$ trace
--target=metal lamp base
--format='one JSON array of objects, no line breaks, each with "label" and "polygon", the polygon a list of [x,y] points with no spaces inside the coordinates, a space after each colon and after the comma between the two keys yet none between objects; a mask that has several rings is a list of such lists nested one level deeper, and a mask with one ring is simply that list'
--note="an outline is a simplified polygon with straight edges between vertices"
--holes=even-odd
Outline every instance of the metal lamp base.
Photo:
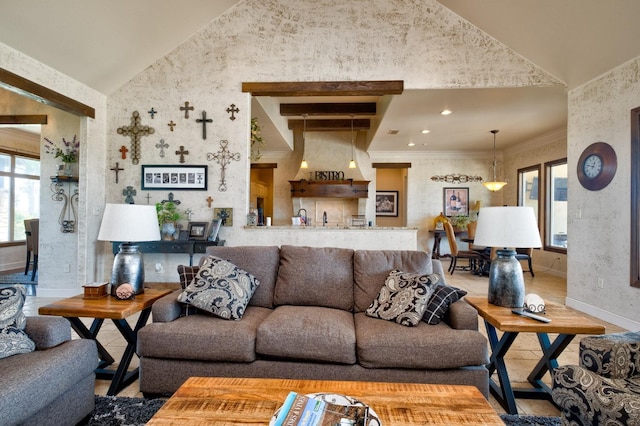
[{"label": "metal lamp base", "polygon": [[120,251],[115,255],[111,278],[111,287],[110,294],[115,297],[122,298],[129,298],[127,297],[122,297],[122,291],[118,294],[118,288],[125,283],[131,286],[130,292],[134,295],[140,294],[144,292],[144,265],[142,253],[139,251],[138,246],[132,243],[122,243],[120,246]]},{"label": "metal lamp base", "polygon": [[499,306],[515,308],[516,307],[524,307],[525,288],[522,268],[519,262],[515,257],[516,252],[514,250],[502,249],[497,251],[497,258],[491,261],[489,281],[488,299],[489,303]]}]

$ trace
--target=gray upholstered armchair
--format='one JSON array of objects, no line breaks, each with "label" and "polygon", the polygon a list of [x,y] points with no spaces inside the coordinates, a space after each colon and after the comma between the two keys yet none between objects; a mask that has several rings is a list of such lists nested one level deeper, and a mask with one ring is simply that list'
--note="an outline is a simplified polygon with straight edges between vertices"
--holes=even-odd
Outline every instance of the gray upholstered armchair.
[{"label": "gray upholstered armchair", "polygon": [[558,367],[553,373],[553,400],[562,410],[562,425],[640,425],[640,332],[621,333],[583,338],[580,343],[580,366],[571,365]]}]

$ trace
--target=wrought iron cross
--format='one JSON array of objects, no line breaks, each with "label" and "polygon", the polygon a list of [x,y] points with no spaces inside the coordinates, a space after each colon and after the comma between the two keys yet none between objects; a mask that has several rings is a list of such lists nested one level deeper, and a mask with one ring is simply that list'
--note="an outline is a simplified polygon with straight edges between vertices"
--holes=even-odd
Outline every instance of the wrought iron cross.
[{"label": "wrought iron cross", "polygon": [[150,194],[151,193],[147,193],[147,195],[145,197],[147,201],[147,204],[151,203],[150,202],[150,197],[151,199]]},{"label": "wrought iron cross", "polygon": [[172,120],[167,124],[169,126],[171,131],[173,132],[174,130],[174,126],[176,126],[176,122],[175,124]]},{"label": "wrought iron cross", "polygon": [[136,195],[136,190],[131,186],[127,186],[123,191],[122,193],[125,197],[125,203],[130,204],[135,204],[133,197],[134,196]]},{"label": "wrought iron cross", "polygon": [[151,117],[153,120],[156,113],[157,115],[157,111],[152,107],[148,112],[151,116]]},{"label": "wrought iron cross", "polygon": [[203,110],[202,113],[202,119],[196,119],[196,122],[201,123],[202,123],[203,130],[202,131],[202,136],[205,141],[206,139],[206,125],[207,123],[211,123],[214,120],[210,119],[207,119],[206,116],[206,111]]},{"label": "wrought iron cross", "polygon": [[168,145],[164,140],[165,139],[161,139],[160,142],[155,145],[155,147],[160,149],[159,156],[162,158],[166,157],[165,156],[165,154],[164,149],[169,147],[169,143]]},{"label": "wrought iron cross", "polygon": [[184,156],[189,154],[189,151],[184,149],[184,146],[181,145],[179,150],[177,150],[176,149],[175,154],[180,156],[179,163],[185,163],[185,159]]},{"label": "wrought iron cross", "polygon": [[231,116],[229,117],[232,121],[236,119],[235,114],[239,112],[239,109],[234,105],[236,104],[231,104],[229,108],[226,109],[226,112],[231,114]]},{"label": "wrought iron cross", "polygon": [[221,140],[220,143],[221,148],[218,152],[214,153],[207,153],[207,160],[211,161],[214,160],[221,166],[221,178],[219,188],[218,186],[219,191],[224,192],[227,190],[226,180],[225,176],[226,172],[226,166],[232,161],[240,161],[240,153],[231,153],[228,148],[228,140]]},{"label": "wrought iron cross", "polygon": [[189,102],[185,102],[185,106],[183,108],[182,105],[179,109],[182,111],[185,111],[185,115],[184,118],[187,119],[189,118],[189,111],[193,111],[194,109],[194,107],[193,106],[189,106]]},{"label": "wrought iron cross", "polygon": [[131,119],[131,124],[128,126],[123,126],[117,129],[117,133],[131,138],[131,155],[133,164],[138,164],[140,157],[140,140],[142,136],[147,136],[154,133],[155,129],[146,125],[142,126],[139,111],[133,111]]},{"label": "wrought iron cross", "polygon": [[123,168],[119,168],[119,164],[120,163],[116,162],[114,167],[109,170],[111,170],[115,172],[115,183],[118,183],[118,177],[119,171],[123,171],[124,170]]},{"label": "wrought iron cross", "polygon": [[171,191],[168,195],[168,199],[164,200],[161,201],[161,204],[164,204],[170,202],[174,203],[176,205],[180,205],[182,201],[178,200],[174,200],[174,195]]}]

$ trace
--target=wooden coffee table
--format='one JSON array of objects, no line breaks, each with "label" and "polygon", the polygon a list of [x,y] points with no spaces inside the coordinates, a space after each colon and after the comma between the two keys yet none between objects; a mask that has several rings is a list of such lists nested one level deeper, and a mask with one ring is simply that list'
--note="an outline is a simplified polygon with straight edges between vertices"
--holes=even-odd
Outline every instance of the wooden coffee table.
[{"label": "wooden coffee table", "polygon": [[[137,379],[139,372],[138,367],[128,373],[129,366],[136,350],[138,330],[145,325],[151,313],[152,303],[172,291],[167,289],[145,289],[144,293],[135,296],[134,300],[120,300],[109,295],[98,299],[86,299],[81,295],[57,301],[39,308],[39,315],[65,316],[70,322],[72,327],[80,337],[95,340],[98,348],[100,363],[96,371],[96,378],[111,380],[111,384],[107,392],[109,396],[114,395]],[[116,370],[105,368],[116,361],[96,338],[105,319],[111,319],[124,338],[127,342],[127,346]],[[140,315],[133,330],[126,319],[140,311]],[[94,318],[90,328],[86,327],[80,318]]]},{"label": "wooden coffee table", "polygon": [[[490,345],[492,352],[490,362],[487,366],[490,376],[496,371],[500,385],[490,378],[490,392],[509,414],[517,414],[515,398],[544,399],[551,401],[551,389],[542,379],[546,373],[550,373],[558,367],[557,358],[577,334],[596,335],[605,333],[605,327],[599,323],[566,306],[546,301],[546,313],[542,315],[552,320],[548,324],[512,313],[510,308],[497,306],[489,303],[487,297],[465,297],[466,301],[475,308],[484,320]],[[542,356],[527,378],[534,388],[512,388],[504,359],[507,352],[520,332],[536,333],[542,352]],[[557,333],[558,335],[552,343],[548,333]],[[498,340],[497,330],[504,332]]]},{"label": "wooden coffee table", "polygon": [[291,390],[302,394],[324,392],[348,395],[366,403],[376,412],[384,426],[400,425],[404,426],[421,425],[487,425],[504,426],[503,422],[479,391],[472,386],[436,385],[426,384],[300,380],[278,379],[225,378],[213,378],[191,377],[183,384],[153,417],[147,425],[268,425],[273,414],[282,404]]}]

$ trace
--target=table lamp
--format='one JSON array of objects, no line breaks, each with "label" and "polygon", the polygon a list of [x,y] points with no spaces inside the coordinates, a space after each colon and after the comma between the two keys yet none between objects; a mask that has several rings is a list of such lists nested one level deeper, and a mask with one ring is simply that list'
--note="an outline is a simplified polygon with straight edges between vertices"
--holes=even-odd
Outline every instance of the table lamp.
[{"label": "table lamp", "polygon": [[522,268],[519,262],[515,257],[515,248],[536,248],[542,245],[533,208],[529,207],[485,207],[480,209],[475,236],[473,244],[480,246],[502,248],[497,250],[497,258],[491,261],[489,280],[488,301],[492,304],[505,307],[523,307],[525,294],[524,280]]},{"label": "table lamp", "polygon": [[[111,278],[111,295],[120,298],[127,298],[135,294],[140,294],[144,292],[144,265],[142,253],[138,249],[136,242],[160,240],[159,225],[155,206],[151,205],[119,204],[107,204],[104,213],[98,237],[102,241],[122,241],[119,252],[114,259]],[[120,286],[124,287],[118,292]],[[131,287],[122,286],[125,284]]]}]

